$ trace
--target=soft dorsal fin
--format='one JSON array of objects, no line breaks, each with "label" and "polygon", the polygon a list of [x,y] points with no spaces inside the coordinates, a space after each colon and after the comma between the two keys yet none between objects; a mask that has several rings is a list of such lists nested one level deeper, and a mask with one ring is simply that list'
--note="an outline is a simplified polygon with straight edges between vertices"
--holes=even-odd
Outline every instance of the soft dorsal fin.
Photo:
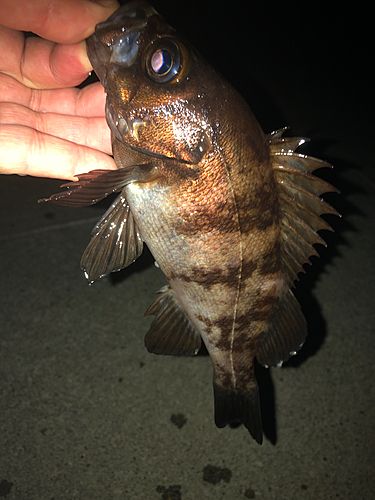
[{"label": "soft dorsal fin", "polygon": [[259,338],[257,350],[257,359],[259,363],[265,366],[279,366],[291,356],[296,354],[303,344],[307,335],[307,325],[299,304],[292,291],[288,289],[279,300],[273,315],[273,319],[268,330],[263,336]]},{"label": "soft dorsal fin", "polygon": [[177,300],[174,291],[168,286],[164,286],[158,293],[157,297],[150,307],[146,310],[145,315],[156,315],[145,337],[145,345],[148,351],[155,354],[176,355],[196,355],[201,347],[201,338],[199,333],[192,324],[179,304]]},{"label": "soft dorsal fin", "polygon": [[318,255],[314,247],[315,244],[325,244],[324,240],[317,234],[321,229],[332,230],[328,223],[321,218],[322,214],[338,214],[332,207],[321,198],[322,193],[337,191],[333,186],[311,173],[317,169],[331,166],[327,163],[316,158],[296,153],[295,150],[307,140],[299,137],[281,137],[287,128],[283,128],[271,133],[268,137],[270,146],[271,159],[278,186],[281,212],[281,256],[283,269],[290,287],[297,278],[299,273],[304,271],[304,264],[309,263],[311,255]]}]

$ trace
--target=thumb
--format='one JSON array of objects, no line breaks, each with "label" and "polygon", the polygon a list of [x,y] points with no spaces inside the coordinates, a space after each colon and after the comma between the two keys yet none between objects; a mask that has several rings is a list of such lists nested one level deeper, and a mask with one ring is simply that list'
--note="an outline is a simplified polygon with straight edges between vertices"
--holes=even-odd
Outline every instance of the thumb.
[{"label": "thumb", "polygon": [[65,44],[72,44],[83,40],[93,33],[97,23],[106,19],[119,7],[119,3],[115,0],[34,0],[30,3],[30,0],[0,0],[0,24],[16,30],[32,32],[50,41]]}]

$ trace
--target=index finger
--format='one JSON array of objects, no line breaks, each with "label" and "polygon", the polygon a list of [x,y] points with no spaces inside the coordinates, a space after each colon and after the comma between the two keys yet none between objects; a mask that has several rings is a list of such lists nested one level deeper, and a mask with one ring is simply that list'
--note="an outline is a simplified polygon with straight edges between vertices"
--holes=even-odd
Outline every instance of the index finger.
[{"label": "index finger", "polygon": [[54,42],[67,44],[75,43],[83,40],[93,33],[96,24],[110,16],[114,10],[118,8],[120,4],[115,0],[32,0],[20,0],[16,2],[13,0],[1,0],[0,5],[0,24],[16,30],[26,31],[30,31],[42,37]]}]

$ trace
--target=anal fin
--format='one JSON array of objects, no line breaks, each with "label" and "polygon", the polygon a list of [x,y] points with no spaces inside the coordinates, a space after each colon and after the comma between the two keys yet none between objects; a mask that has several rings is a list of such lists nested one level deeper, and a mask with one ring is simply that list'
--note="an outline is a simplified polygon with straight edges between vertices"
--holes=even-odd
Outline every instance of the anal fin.
[{"label": "anal fin", "polygon": [[158,292],[158,296],[150,307],[146,310],[145,315],[156,315],[145,337],[145,345],[148,351],[155,354],[176,355],[196,355],[201,347],[201,338],[199,333],[192,324],[177,301],[174,291],[170,287],[165,286]]},{"label": "anal fin", "polygon": [[258,340],[257,351],[256,355],[258,362],[264,366],[279,366],[291,356],[295,354],[302,346],[307,335],[307,329],[306,322],[299,304],[292,291],[289,288],[284,297],[280,299],[280,304],[276,307],[269,330],[262,335]]}]

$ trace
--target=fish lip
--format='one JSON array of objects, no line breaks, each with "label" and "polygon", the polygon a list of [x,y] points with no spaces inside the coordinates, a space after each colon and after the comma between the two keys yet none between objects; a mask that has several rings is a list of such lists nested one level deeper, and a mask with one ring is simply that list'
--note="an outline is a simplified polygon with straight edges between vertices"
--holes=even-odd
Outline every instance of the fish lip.
[{"label": "fish lip", "polygon": [[86,48],[88,57],[93,67],[94,67],[94,61],[96,58],[96,51],[95,46],[98,42],[97,37],[95,31],[93,34],[86,39]]},{"label": "fish lip", "polygon": [[108,65],[111,53],[110,48],[104,45],[98,38],[97,34],[93,33],[91,36],[86,39],[87,54],[91,64],[94,70],[97,75],[103,86],[105,86],[106,82],[107,65]]}]

